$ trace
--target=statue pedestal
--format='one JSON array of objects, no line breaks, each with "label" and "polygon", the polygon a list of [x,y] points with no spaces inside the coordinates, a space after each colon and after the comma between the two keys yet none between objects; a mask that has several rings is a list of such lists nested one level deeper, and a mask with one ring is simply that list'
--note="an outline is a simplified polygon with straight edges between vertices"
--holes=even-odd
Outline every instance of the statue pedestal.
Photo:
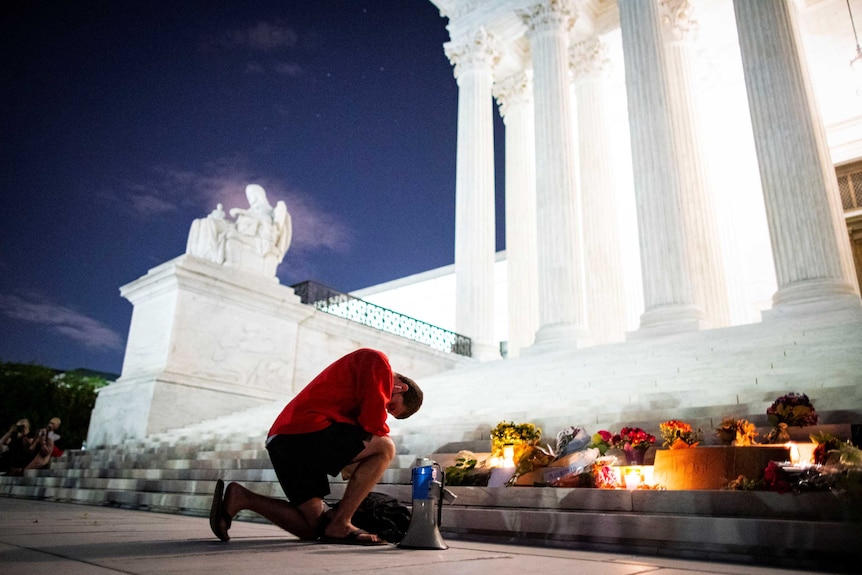
[{"label": "statue pedestal", "polygon": [[302,305],[292,289],[281,285],[269,278],[218,265],[193,256],[184,255],[152,269],[144,276],[122,287],[120,293],[134,305],[122,374],[118,381],[100,391],[92,416],[87,441],[92,446],[114,444],[267,403],[293,396],[299,324],[314,313],[313,308]]}]

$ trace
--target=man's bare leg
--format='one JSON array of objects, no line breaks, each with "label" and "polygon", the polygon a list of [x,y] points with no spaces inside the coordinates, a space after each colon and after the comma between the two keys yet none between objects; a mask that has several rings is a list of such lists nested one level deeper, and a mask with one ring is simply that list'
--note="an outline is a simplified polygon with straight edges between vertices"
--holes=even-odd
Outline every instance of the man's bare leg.
[{"label": "man's bare leg", "polygon": [[[314,498],[298,506],[293,505],[285,500],[276,499],[255,493],[236,483],[230,483],[226,489],[223,502],[224,513],[231,519],[243,510],[250,510],[264,517],[277,526],[304,540],[316,540],[320,534],[319,529],[326,506],[322,499]],[[226,521],[222,519],[222,524],[226,527]]]},{"label": "man's bare leg", "polygon": [[[393,441],[387,436],[372,436],[366,447],[355,459],[356,464],[349,479],[343,496],[324,533],[325,537],[342,538],[357,529],[351,522],[352,517],[361,503],[379,481],[395,456],[396,449]],[[360,540],[368,539],[379,542],[380,538],[373,534],[361,534]]]}]

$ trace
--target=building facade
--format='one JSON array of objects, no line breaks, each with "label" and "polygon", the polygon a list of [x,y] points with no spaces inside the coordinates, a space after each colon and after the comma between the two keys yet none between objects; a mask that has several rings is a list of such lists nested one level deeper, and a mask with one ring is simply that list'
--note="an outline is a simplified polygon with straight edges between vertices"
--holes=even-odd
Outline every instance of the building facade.
[{"label": "building facade", "polygon": [[505,126],[506,245],[509,355],[555,348],[568,348],[755,322],[776,314],[860,314],[858,282],[834,167],[862,158],[862,110],[849,63],[856,47],[846,4],[835,0],[433,0],[447,22],[450,40],[444,47],[459,88],[456,195],[455,330],[472,338],[480,360],[500,357],[494,337],[494,212],[493,113],[501,113]]}]

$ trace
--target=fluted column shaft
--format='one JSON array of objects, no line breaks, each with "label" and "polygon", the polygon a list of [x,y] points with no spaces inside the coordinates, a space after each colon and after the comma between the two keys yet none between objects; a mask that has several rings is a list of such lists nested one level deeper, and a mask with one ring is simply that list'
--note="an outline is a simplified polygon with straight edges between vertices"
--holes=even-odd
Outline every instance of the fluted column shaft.
[{"label": "fluted column shaft", "polygon": [[722,258],[721,242],[714,203],[711,198],[705,172],[704,149],[699,134],[697,105],[692,84],[694,70],[691,62],[692,42],[698,25],[693,16],[693,0],[659,0],[667,65],[669,104],[674,122],[672,129],[676,145],[674,166],[680,178],[681,187],[685,195],[682,210],[689,249],[685,251],[691,262],[696,302],[703,307],[708,322],[715,328],[731,324],[727,288]]},{"label": "fluted column shaft", "polygon": [[458,88],[458,113],[456,179],[455,263],[456,289],[456,331],[471,338],[473,357],[484,360],[499,358],[499,348],[494,339],[495,202],[492,79],[492,69],[497,57],[493,47],[493,39],[481,31],[470,41],[460,44],[449,43],[445,47],[447,55],[454,65]]},{"label": "fluted column shaft", "polygon": [[532,345],[539,326],[538,303],[535,143],[534,118],[531,77],[526,73],[521,73],[495,85],[494,92],[506,127],[505,136],[505,163],[506,254],[508,274],[508,357],[517,357],[521,350]]},{"label": "fluted column shaft", "polygon": [[675,168],[683,141],[673,127],[680,121],[671,105],[673,98],[668,85],[669,69],[663,41],[659,8],[657,0],[619,0],[632,154],[642,268],[645,310],[640,323],[640,334],[659,331],[669,332],[699,329],[706,326],[703,308],[698,302],[694,279],[695,269],[691,252],[693,247],[684,213],[686,194],[680,172]]},{"label": "fluted column shaft", "polygon": [[519,14],[527,25],[534,73],[537,197],[539,288],[539,314],[540,328],[536,338],[536,345],[576,347],[590,343],[586,323],[583,246],[583,233],[580,215],[580,200],[576,183],[576,146],[573,130],[567,63],[568,31],[574,23],[574,16],[568,2],[561,0],[547,0]]},{"label": "fluted column shaft", "polygon": [[614,156],[609,137],[609,124],[607,115],[605,86],[609,64],[606,47],[595,37],[570,48],[570,65],[574,75],[576,92],[581,188],[583,209],[587,320],[591,335],[597,344],[623,340],[625,327],[625,304],[614,170],[611,160]]},{"label": "fluted column shaft", "polygon": [[814,101],[792,0],[734,0],[739,41],[775,266],[778,290],[772,298],[775,310],[804,303],[831,303],[840,307],[858,308],[859,300],[848,237],[821,119]]}]

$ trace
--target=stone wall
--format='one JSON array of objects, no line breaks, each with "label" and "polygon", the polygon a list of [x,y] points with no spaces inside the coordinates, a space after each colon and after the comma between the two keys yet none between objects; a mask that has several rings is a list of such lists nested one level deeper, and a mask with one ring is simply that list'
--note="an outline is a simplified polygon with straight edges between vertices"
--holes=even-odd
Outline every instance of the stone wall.
[{"label": "stone wall", "polygon": [[413,377],[423,377],[473,361],[467,358],[437,351],[424,345],[318,311],[301,303],[291,288],[278,284],[276,279],[249,274],[185,254],[150,270],[145,276],[121,288],[121,292],[134,306],[121,378],[100,391],[92,417],[87,440],[90,446],[112,445],[275,401],[285,402],[333,360],[360,347],[373,347],[386,351],[394,368]]}]

